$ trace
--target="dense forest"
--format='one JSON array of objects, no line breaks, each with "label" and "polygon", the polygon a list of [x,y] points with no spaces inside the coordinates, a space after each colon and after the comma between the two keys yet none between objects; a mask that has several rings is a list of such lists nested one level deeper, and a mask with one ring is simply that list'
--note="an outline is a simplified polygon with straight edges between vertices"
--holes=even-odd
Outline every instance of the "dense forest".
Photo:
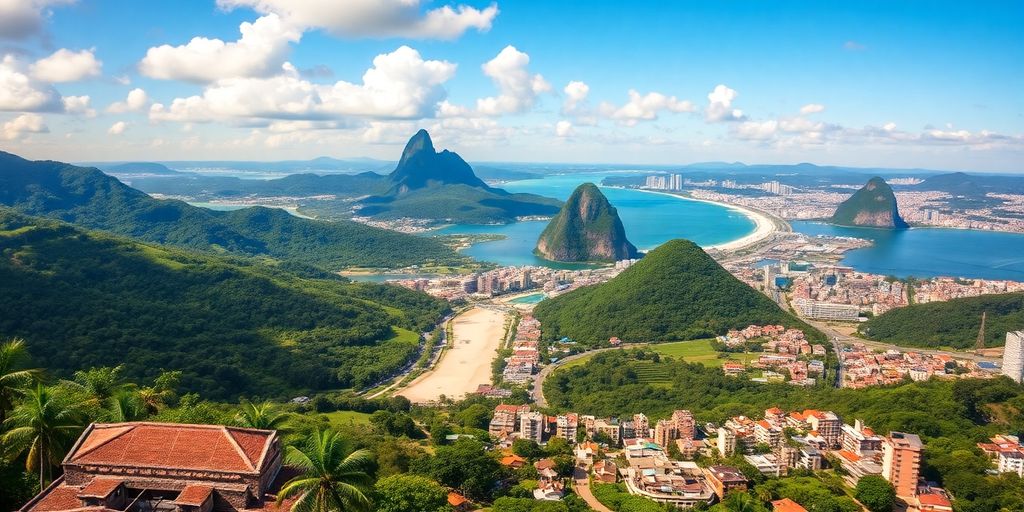
[{"label": "dense forest", "polygon": [[369,385],[415,358],[420,332],[429,330],[448,309],[447,303],[419,293],[388,285],[352,284],[332,274],[299,268],[300,272],[247,259],[234,259],[134,242],[98,232],[87,232],[56,221],[28,217],[0,207],[0,317],[0,337],[24,337],[37,360],[62,376],[84,367],[124,365],[125,375],[134,379],[151,378],[163,369],[183,371],[182,388],[219,399],[245,394],[279,397],[306,390]]},{"label": "dense forest", "polygon": [[318,266],[334,271],[350,267],[396,268],[416,264],[458,264],[468,261],[441,242],[430,238],[405,234],[348,221],[326,222],[295,217],[282,210],[258,207],[229,211],[216,211],[193,206],[181,201],[155,199],[94,168],[85,168],[52,161],[30,161],[0,151],[0,203],[27,214],[48,217],[145,241],[178,246],[198,250],[264,257]]},{"label": "dense forest", "polygon": [[559,339],[564,336],[586,345],[604,342],[614,335],[627,342],[648,342],[705,338],[723,334],[730,328],[741,328],[753,324],[779,324],[802,329],[811,339],[823,339],[820,333],[783,310],[768,298],[735,278],[694,243],[684,240],[672,240],[650,252],[634,265],[606,283],[581,288],[538,304],[533,314],[542,322],[545,339]]},{"label": "dense forest", "polygon": [[[924,475],[941,483],[957,497],[958,510],[1024,510],[1024,482],[1015,475],[989,476],[984,472],[991,465],[974,444],[998,433],[1020,433],[1024,428],[1024,387],[1007,379],[910,382],[894,386],[863,389],[805,388],[782,384],[763,384],[723,375],[720,369],[675,360],[648,350],[633,349],[605,352],[596,355],[585,364],[555,371],[545,382],[545,396],[554,408],[601,416],[622,416],[642,412],[654,418],[668,417],[674,409],[690,409],[700,422],[709,421],[720,422],[736,414],[760,418],[766,408],[777,406],[785,410],[821,409],[834,411],[848,423],[861,418],[877,432],[903,431],[919,434],[926,443],[923,471]],[[634,368],[639,360],[645,365],[656,364],[669,376],[670,386],[644,384]]]},{"label": "dense forest", "polygon": [[1005,342],[1006,332],[1024,329],[1024,293],[1008,293],[956,299],[943,302],[934,302],[893,309],[862,324],[858,329],[868,339],[915,347],[942,347],[967,348],[974,347],[981,324],[982,313],[986,314],[985,345],[989,347],[1002,346]]}]

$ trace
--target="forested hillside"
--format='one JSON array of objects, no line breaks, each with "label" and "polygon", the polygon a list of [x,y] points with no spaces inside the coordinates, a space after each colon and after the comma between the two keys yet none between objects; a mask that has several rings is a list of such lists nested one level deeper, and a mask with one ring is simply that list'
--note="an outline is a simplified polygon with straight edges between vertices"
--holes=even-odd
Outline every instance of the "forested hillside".
[{"label": "forested hillside", "polygon": [[0,338],[24,337],[39,364],[65,375],[83,367],[124,365],[126,376],[137,379],[150,379],[163,369],[184,371],[183,387],[213,398],[227,398],[241,394],[281,397],[307,390],[369,385],[415,356],[419,332],[430,329],[447,309],[447,303],[419,293],[387,285],[352,284],[334,275],[309,270],[301,275],[246,259],[232,259],[139,243],[96,232],[87,232],[56,221],[27,217],[0,207],[0,312]]},{"label": "forested hillside", "polygon": [[651,342],[705,338],[723,334],[730,328],[742,328],[752,324],[778,324],[803,329],[809,337],[821,339],[820,333],[783,310],[772,301],[731,275],[694,243],[686,240],[672,240],[652,251],[631,267],[606,283],[581,288],[538,304],[533,314],[542,322],[544,335],[547,339],[558,339],[565,336],[584,344],[602,343],[614,336],[628,342]]},{"label": "forested hillside", "polygon": [[142,240],[206,251],[223,252],[298,262],[334,271],[350,267],[371,267],[390,268],[432,263],[457,264],[467,260],[437,240],[372,227],[349,221],[327,222],[298,218],[278,209],[255,207],[232,211],[217,211],[196,207],[180,201],[155,199],[93,168],[85,168],[52,161],[30,161],[0,151],[0,205],[10,206],[23,213],[59,219],[92,229],[102,230]]},{"label": "forested hillside", "polygon": [[1006,332],[1024,329],[1024,293],[1010,293],[955,299],[943,302],[934,302],[893,309],[860,325],[860,332],[869,339],[914,347],[944,347],[967,348],[974,347],[981,324],[982,313],[986,314],[985,345],[991,347],[1004,345]]}]

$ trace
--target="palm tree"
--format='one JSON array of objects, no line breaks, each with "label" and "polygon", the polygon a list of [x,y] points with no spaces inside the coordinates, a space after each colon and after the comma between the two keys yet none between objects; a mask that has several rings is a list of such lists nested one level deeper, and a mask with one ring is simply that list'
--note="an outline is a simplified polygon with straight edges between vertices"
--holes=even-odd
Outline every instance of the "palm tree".
[{"label": "palm tree", "polygon": [[370,510],[368,495],[372,481],[368,473],[372,462],[372,454],[367,450],[350,451],[338,434],[330,429],[311,435],[302,450],[289,446],[285,463],[304,471],[303,475],[294,478],[285,483],[278,495],[278,504],[289,498],[298,497],[291,506],[291,512],[337,512]]},{"label": "palm tree", "polygon": [[41,372],[37,369],[27,369],[26,367],[29,363],[30,357],[24,341],[20,339],[13,339],[0,345],[0,426],[5,421],[7,414],[14,406],[14,402],[17,397],[23,394],[25,389],[32,380],[38,378]]},{"label": "palm tree", "polygon": [[123,369],[123,364],[115,367],[103,367],[91,368],[87,370],[77,371],[74,374],[74,382],[79,385],[84,392],[88,394],[91,399],[96,405],[100,405],[119,392],[128,387],[122,382],[120,375]]},{"label": "palm tree", "polygon": [[11,449],[10,456],[15,457],[27,451],[26,470],[30,472],[38,471],[40,488],[44,488],[53,466],[60,463],[69,446],[84,426],[83,404],[64,399],[54,394],[52,389],[37,383],[36,387],[28,392],[22,401],[15,407],[4,423],[10,429],[0,437],[0,442]]},{"label": "palm tree", "polygon": [[766,512],[767,509],[756,499],[746,492],[739,491],[735,491],[728,494],[723,502],[724,507],[731,512]]},{"label": "palm tree", "polygon": [[149,415],[143,398],[140,392],[130,389],[125,389],[117,392],[106,400],[106,408],[101,417],[106,421],[113,422],[127,422],[143,420]]},{"label": "palm tree", "polygon": [[241,409],[236,416],[235,420],[238,425],[249,428],[269,430],[279,429],[281,426],[290,416],[286,413],[278,412],[273,403],[266,401],[257,404],[247,400],[243,400],[241,404]]}]

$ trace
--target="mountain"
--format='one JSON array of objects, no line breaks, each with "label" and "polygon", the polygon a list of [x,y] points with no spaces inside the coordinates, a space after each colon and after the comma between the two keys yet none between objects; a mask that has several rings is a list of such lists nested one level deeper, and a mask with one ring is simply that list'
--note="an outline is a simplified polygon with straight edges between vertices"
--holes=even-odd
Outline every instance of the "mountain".
[{"label": "mountain", "polygon": [[24,337],[36,364],[65,376],[87,367],[124,365],[125,376],[133,380],[152,379],[163,369],[183,371],[183,387],[213,399],[231,399],[241,395],[286,398],[311,390],[366,386],[391,373],[416,356],[419,332],[429,329],[447,310],[446,302],[390,285],[353,284],[333,274],[308,271],[301,275],[251,259],[232,258],[137,242],[105,233],[83,230],[55,220],[29,217],[0,206],[0,311],[0,339]]},{"label": "mountain", "polygon": [[590,261],[612,262],[625,259],[636,258],[638,254],[636,247],[628,241],[621,221],[616,210],[594,183],[584,183],[577,187],[558,213],[549,223],[540,236],[534,251],[537,255],[550,260],[571,262]]},{"label": "mountain", "polygon": [[580,288],[538,304],[533,313],[542,322],[545,339],[570,338],[585,346],[603,343],[613,336],[628,342],[654,342],[704,338],[725,334],[730,328],[742,328],[752,324],[779,324],[802,329],[812,339],[823,339],[822,335],[779,307],[776,303],[732,276],[693,242],[677,239],[665,243],[614,278],[602,284]]},{"label": "mountain", "polygon": [[282,178],[268,180],[186,174],[170,179],[163,176],[145,177],[131,177],[130,185],[148,193],[181,196],[197,199],[225,199],[249,196],[264,197],[303,197],[331,195],[341,198],[350,198],[383,192],[387,186],[385,176],[371,172],[365,172],[357,174],[337,174],[319,175],[306,173],[290,175]]},{"label": "mountain", "polygon": [[396,268],[416,264],[443,263],[459,264],[467,260],[437,240],[372,227],[349,221],[325,222],[295,217],[280,209],[254,207],[231,211],[216,211],[193,206],[181,201],[155,199],[94,168],[85,168],[53,161],[29,161],[8,153],[0,152],[0,203],[27,214],[49,217],[142,240],[202,250],[284,260],[336,270],[352,267]]},{"label": "mountain", "polygon": [[180,175],[187,174],[172,169],[162,164],[149,162],[130,162],[125,163],[100,166],[101,170],[110,174],[124,174],[133,175],[135,174],[169,176]]},{"label": "mountain", "polygon": [[849,198],[839,205],[830,222],[838,225],[904,229],[909,227],[899,214],[896,198],[890,186],[881,177],[873,177],[866,184]]},{"label": "mountain", "polygon": [[1006,332],[1024,329],[1024,293],[1008,293],[953,299],[948,301],[917,304],[891,310],[862,324],[858,329],[866,338],[905,346],[920,347],[951,347],[962,349],[974,347],[981,324],[982,313],[986,315],[985,346],[1003,346]]},{"label": "mountain", "polygon": [[531,194],[511,194],[504,190],[487,186],[458,154],[447,150],[437,152],[428,133],[420,129],[408,142],[396,167],[387,177],[387,190],[383,193],[366,198],[359,203],[358,215],[387,219],[414,218],[460,223],[505,223],[514,221],[518,216],[553,215],[558,211],[560,201]]}]

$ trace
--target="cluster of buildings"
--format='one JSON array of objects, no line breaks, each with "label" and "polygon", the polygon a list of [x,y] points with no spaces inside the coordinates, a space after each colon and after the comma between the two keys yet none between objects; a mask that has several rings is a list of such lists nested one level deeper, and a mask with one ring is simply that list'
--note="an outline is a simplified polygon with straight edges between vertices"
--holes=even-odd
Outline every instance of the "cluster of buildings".
[{"label": "cluster of buildings", "polygon": [[684,185],[682,177],[680,174],[672,174],[668,175],[660,176],[657,175],[647,176],[643,188],[657,190],[668,190],[677,191],[682,190]]},{"label": "cluster of buildings", "polygon": [[480,273],[412,279],[395,279],[387,282],[411,289],[424,292],[433,296],[450,300],[473,298],[486,298],[531,290],[541,290],[550,294],[560,293],[583,286],[604,282],[613,277],[637,260],[621,260],[613,266],[575,270],[555,269],[539,266],[507,266]]},{"label": "cluster of buildings", "polygon": [[753,368],[762,370],[762,376],[753,378],[757,381],[772,382],[788,382],[795,385],[813,385],[816,381],[812,376],[824,375],[825,365],[824,359],[812,359],[812,357],[824,358],[827,354],[825,346],[820,344],[812,344],[807,341],[802,330],[788,329],[780,325],[751,325],[741,330],[731,330],[724,336],[719,337],[719,341],[731,348],[754,348],[764,352],[759,358],[748,365],[735,361],[728,361],[721,367],[726,375],[740,375]]},{"label": "cluster of buildings", "polygon": [[995,376],[993,365],[980,365],[974,361],[958,360],[947,354],[934,354],[911,351],[906,352],[892,349],[882,352],[871,351],[863,342],[844,345],[841,356],[842,374],[841,386],[849,388],[862,388],[881,385],[897,384],[907,378],[917,381],[924,381],[934,376],[942,378],[990,378]]},{"label": "cluster of buildings", "polygon": [[530,381],[539,364],[540,358],[539,346],[541,333],[540,328],[540,322],[530,314],[523,314],[519,320],[512,346],[512,353],[506,360],[506,364],[502,373],[502,382],[507,384],[524,385]]},{"label": "cluster of buildings", "polygon": [[997,471],[1001,473],[1015,473],[1024,479],[1024,446],[1021,445],[1019,437],[1011,435],[1005,434],[992,437],[987,443],[978,443],[978,448],[993,460]]}]

